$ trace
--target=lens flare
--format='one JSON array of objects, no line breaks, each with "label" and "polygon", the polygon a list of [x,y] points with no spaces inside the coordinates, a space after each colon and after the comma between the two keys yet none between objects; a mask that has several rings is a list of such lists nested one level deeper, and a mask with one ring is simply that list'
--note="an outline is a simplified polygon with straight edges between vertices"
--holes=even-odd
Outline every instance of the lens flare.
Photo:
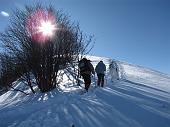
[{"label": "lens flare", "polygon": [[42,10],[38,10],[32,13],[31,13],[26,22],[26,27],[28,34],[31,38],[33,40],[37,42],[43,43],[46,42],[54,37],[55,33],[57,29],[56,19],[52,12],[46,11],[48,10],[44,10],[40,9]]},{"label": "lens flare", "polygon": [[53,36],[54,32],[56,29],[56,25],[52,24],[51,21],[42,21],[40,27],[39,26],[38,31],[42,33],[44,37],[45,36],[46,36],[50,37]]}]

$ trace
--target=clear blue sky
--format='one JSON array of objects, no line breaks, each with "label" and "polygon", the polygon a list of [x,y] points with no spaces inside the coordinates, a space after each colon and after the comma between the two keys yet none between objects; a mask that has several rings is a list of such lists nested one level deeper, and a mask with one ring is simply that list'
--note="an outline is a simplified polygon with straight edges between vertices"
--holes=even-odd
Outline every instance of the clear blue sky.
[{"label": "clear blue sky", "polygon": [[[154,69],[165,73],[170,74],[170,0],[39,0],[47,4],[50,2],[57,9],[61,9],[70,15],[72,20],[78,21],[82,30],[87,34],[91,34],[95,36],[96,43],[91,53],[93,55],[109,57],[114,59],[121,60],[134,64],[140,65]],[[7,24],[11,13],[11,9],[17,7],[22,8],[26,4],[31,4],[34,0],[0,0],[0,9],[1,13],[0,18],[0,31],[3,31]],[[5,12],[9,14],[5,14]]]}]

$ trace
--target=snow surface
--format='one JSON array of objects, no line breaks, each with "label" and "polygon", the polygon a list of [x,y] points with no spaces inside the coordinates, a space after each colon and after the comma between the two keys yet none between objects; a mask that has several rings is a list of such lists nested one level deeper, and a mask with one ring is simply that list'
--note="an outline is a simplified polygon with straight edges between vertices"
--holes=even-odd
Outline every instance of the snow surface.
[{"label": "snow surface", "polygon": [[[119,68],[121,80],[112,82],[108,72],[106,72],[105,88],[96,87],[96,77],[92,77],[93,81],[90,88],[89,92],[81,95],[82,88],[74,85],[67,85],[70,83],[64,78],[62,86],[60,90],[54,90],[50,92],[46,93],[42,93],[38,92],[36,94],[32,94],[30,90],[24,90],[28,93],[31,93],[27,96],[20,92],[14,91],[10,91],[0,96],[0,127],[72,127],[74,124],[74,127],[170,127],[170,76],[155,71],[150,69],[134,65],[129,64],[124,62],[117,61]],[[91,56],[87,57],[91,59],[94,66],[102,59],[107,66],[107,70],[109,63],[110,59],[106,58]],[[15,83],[17,88],[19,87],[22,88],[23,84],[16,81]]]}]

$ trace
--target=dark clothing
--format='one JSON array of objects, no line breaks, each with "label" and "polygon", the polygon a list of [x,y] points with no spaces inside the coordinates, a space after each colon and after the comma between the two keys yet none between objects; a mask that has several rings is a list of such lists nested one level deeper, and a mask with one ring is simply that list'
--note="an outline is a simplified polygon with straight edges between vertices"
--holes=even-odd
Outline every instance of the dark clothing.
[{"label": "dark clothing", "polygon": [[104,61],[100,61],[97,65],[95,69],[96,73],[99,74],[104,74],[106,70],[106,67],[104,63],[102,62]]},{"label": "dark clothing", "polygon": [[90,60],[85,59],[84,57],[83,59],[79,61],[80,74],[82,75],[83,74],[87,74],[91,75],[92,72],[94,74],[95,73],[94,70],[93,66],[90,62]]},{"label": "dark clothing", "polygon": [[91,83],[91,75],[87,74],[82,74],[83,80],[84,78],[85,88],[87,92],[89,88]]},{"label": "dark clothing", "polygon": [[100,61],[97,65],[95,69],[96,72],[98,77],[98,84],[97,82],[98,86],[99,86],[103,87],[104,85],[104,78],[105,74],[104,74],[106,70],[106,65],[102,62],[104,61]]},{"label": "dark clothing", "polygon": [[106,75],[102,74],[97,74],[98,78],[98,84],[97,82],[98,86],[99,86],[103,87],[104,85],[104,76]]},{"label": "dark clothing", "polygon": [[88,60],[85,58],[83,58],[83,59],[79,61],[79,63],[80,73],[84,80],[85,86],[86,91],[88,91],[89,88],[91,83],[91,75],[92,73],[95,74],[93,66],[90,62],[90,60]]}]

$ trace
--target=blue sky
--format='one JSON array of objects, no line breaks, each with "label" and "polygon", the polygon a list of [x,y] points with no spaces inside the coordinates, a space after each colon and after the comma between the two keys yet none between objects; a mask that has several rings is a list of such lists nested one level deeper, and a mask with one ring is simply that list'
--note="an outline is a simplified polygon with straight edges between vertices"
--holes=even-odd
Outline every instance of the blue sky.
[{"label": "blue sky", "polygon": [[[140,65],[154,69],[165,73],[170,74],[170,15],[170,0],[39,0],[46,4],[50,3],[57,9],[62,9],[66,13],[70,15],[72,21],[78,21],[82,30],[88,35],[93,35],[96,42],[94,47],[90,55],[104,56],[119,60],[128,62],[134,64]],[[17,7],[19,8],[23,8],[24,4],[32,4],[34,0],[1,0],[0,5],[0,31],[2,32],[8,24],[12,9]],[[3,13],[6,12],[7,14]]]}]

